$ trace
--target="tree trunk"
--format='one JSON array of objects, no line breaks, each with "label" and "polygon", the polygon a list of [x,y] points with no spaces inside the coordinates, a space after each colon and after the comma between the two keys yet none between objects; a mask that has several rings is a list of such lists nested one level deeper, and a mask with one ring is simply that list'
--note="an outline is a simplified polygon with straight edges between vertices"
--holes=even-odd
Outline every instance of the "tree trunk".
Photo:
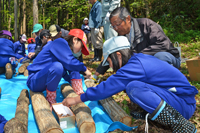
[{"label": "tree trunk", "polygon": [[1,11],[2,13],[1,8],[1,0],[0,1],[0,32],[2,29],[2,14]]},{"label": "tree trunk", "polygon": [[[83,103],[79,103],[79,104],[71,106],[71,109],[76,116],[76,120],[78,128],[80,132],[81,133],[95,133],[95,123],[91,115],[91,111],[89,107]],[[61,87],[61,91],[64,97],[64,98],[69,97],[74,97],[78,96],[74,91],[72,87],[68,84],[63,84]]]},{"label": "tree trunk", "polygon": [[[2,18],[2,22],[3,26],[2,24],[3,28],[4,29],[5,29],[4,25],[5,21],[5,18],[4,13],[5,15],[4,10],[4,0],[3,1],[3,7]],[[1,1],[2,0],[0,0],[0,1]]]},{"label": "tree trunk", "polygon": [[40,131],[40,133],[63,133],[63,132],[56,120],[50,109],[50,106],[48,102],[44,96],[42,92],[32,92],[30,89],[30,94],[32,102],[32,104],[34,111],[35,118]]},{"label": "tree trunk", "polygon": [[10,31],[11,23],[11,17],[10,4],[10,0],[8,2],[9,17],[8,24],[8,31]]},{"label": "tree trunk", "polygon": [[18,35],[21,35],[22,33],[22,26],[21,28],[22,24],[22,20],[21,22],[22,14],[22,3],[21,5],[22,1],[21,3],[22,0],[18,0],[19,4],[18,2],[19,7],[18,14],[19,12],[18,23],[19,21],[18,27],[19,25],[18,30]]},{"label": "tree trunk", "polygon": [[[109,98],[101,100],[99,100],[99,101],[106,111],[110,117],[114,122],[117,121],[119,121],[125,124],[126,125],[131,126],[131,116],[128,115],[115,101],[112,97],[109,97]],[[89,79],[89,81],[85,81],[86,87],[93,87],[97,85],[93,82],[92,83]]]},{"label": "tree trunk", "polygon": [[144,0],[146,11],[145,9],[146,14],[146,18],[149,18],[150,17],[149,12],[149,4],[147,0]]},{"label": "tree trunk", "polygon": [[28,91],[27,89],[23,89],[20,94],[20,95],[17,100],[17,106],[15,116],[15,118],[13,118],[6,123],[4,127],[5,133],[20,133],[18,132],[24,133],[28,133],[28,120],[29,104],[29,96]]},{"label": "tree trunk", "polygon": [[37,0],[33,0],[33,26],[38,23],[38,1]]},{"label": "tree trunk", "polygon": [[17,13],[17,0],[14,0],[14,15],[15,13],[14,17],[15,15],[14,20],[15,18],[14,29],[15,33],[14,34],[14,40],[17,41],[18,40],[18,36],[17,23],[18,14]]},{"label": "tree trunk", "polygon": [[25,33],[26,35],[26,2],[27,1],[23,0],[23,28],[22,33]]},{"label": "tree trunk", "polygon": [[45,30],[45,0],[41,1],[44,3],[42,3],[43,9],[43,11],[42,9],[43,13],[43,27]]}]

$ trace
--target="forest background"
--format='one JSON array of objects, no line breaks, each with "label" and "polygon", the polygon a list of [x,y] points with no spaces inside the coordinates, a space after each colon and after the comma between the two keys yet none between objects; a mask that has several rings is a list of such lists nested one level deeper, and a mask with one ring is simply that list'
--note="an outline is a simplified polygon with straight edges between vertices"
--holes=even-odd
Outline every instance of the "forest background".
[{"label": "forest background", "polygon": [[[89,17],[89,13],[92,6],[88,0],[0,0],[0,30],[4,30],[3,29],[11,31],[14,37],[15,42],[20,34],[25,33],[29,37],[34,36],[31,34],[34,24],[38,23],[42,24],[44,28],[48,29],[50,25],[55,24],[59,24],[63,29],[69,30],[75,28],[80,28],[84,18]],[[144,18],[149,18],[160,24],[166,34],[172,42],[177,41],[187,43],[192,41],[196,41],[200,40],[200,0],[143,0],[121,0],[121,5],[127,8],[131,12],[132,17],[139,18],[146,17]]]}]

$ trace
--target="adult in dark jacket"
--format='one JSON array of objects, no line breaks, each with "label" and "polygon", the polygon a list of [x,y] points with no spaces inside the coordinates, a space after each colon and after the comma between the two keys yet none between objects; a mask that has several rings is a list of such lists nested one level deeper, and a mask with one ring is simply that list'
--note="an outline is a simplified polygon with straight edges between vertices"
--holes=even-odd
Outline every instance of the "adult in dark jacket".
[{"label": "adult in dark jacket", "polygon": [[[162,29],[160,25],[153,21],[147,18],[133,18],[131,17],[129,12],[128,11],[125,7],[119,7],[117,8],[111,12],[110,19],[111,24],[113,28],[117,31],[119,35],[122,35],[127,37],[131,45],[131,49],[136,53],[142,53],[154,56],[161,60],[165,61],[177,68],[181,67],[180,66],[181,60],[180,58],[178,49],[175,48],[168,37],[165,34]],[[100,74],[104,74],[109,67],[110,66],[104,67],[103,68],[101,64],[97,69],[95,75],[93,75],[95,79]]]}]

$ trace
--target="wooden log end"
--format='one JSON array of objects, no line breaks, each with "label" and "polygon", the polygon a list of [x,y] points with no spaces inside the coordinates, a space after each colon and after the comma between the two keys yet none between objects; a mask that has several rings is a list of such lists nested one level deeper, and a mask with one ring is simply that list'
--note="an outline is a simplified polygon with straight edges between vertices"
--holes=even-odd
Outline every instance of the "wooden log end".
[{"label": "wooden log end", "polygon": [[127,117],[123,117],[120,121],[121,122],[128,126],[132,126],[131,125],[132,120],[130,116],[125,116]]},{"label": "wooden log end", "polygon": [[95,133],[96,132],[95,123],[93,122],[85,122],[82,124],[81,125],[79,129],[80,133]]},{"label": "wooden log end", "polygon": [[7,122],[4,127],[4,132],[7,133],[20,133],[20,132],[24,133],[28,133],[28,131],[27,126],[22,123],[17,119],[15,118],[13,118]]},{"label": "wooden log end", "polygon": [[55,129],[51,129],[45,133],[64,133],[61,129],[53,128]]},{"label": "wooden log end", "polygon": [[25,73],[23,72],[27,69],[26,68],[25,66],[20,66],[18,70],[19,73]]}]

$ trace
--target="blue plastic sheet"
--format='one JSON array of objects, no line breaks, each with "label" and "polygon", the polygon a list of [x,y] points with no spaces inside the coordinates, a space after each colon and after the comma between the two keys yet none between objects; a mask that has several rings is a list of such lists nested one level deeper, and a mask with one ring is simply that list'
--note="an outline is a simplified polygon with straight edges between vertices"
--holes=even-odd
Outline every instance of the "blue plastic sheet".
[{"label": "blue plastic sheet", "polygon": [[[18,75],[15,77],[14,75],[12,79],[5,79],[5,75],[1,73],[0,78],[0,86],[2,90],[0,98],[0,114],[5,117],[6,120],[9,120],[15,117],[15,113],[17,104],[17,99],[23,89],[27,89],[29,90],[26,84],[27,77],[23,75]],[[106,132],[108,128],[113,122],[103,108],[98,101],[88,101],[84,103],[90,108],[92,112],[92,116],[94,120],[96,128],[96,133],[102,133]],[[38,133],[40,132],[37,125],[34,115],[32,105],[30,100],[29,110],[28,119],[28,132],[31,133]],[[68,83],[62,79],[59,84],[58,86],[57,93],[57,97],[56,99],[58,103],[63,101],[63,97],[61,93],[60,86],[64,83]],[[79,131],[77,127],[74,128],[62,130],[66,133],[79,133]],[[82,75],[83,81],[83,88],[84,92],[87,89],[84,83],[84,79]],[[44,95],[46,96],[46,91],[43,91]],[[17,69],[16,69],[17,71],[20,65],[19,65]]]}]

